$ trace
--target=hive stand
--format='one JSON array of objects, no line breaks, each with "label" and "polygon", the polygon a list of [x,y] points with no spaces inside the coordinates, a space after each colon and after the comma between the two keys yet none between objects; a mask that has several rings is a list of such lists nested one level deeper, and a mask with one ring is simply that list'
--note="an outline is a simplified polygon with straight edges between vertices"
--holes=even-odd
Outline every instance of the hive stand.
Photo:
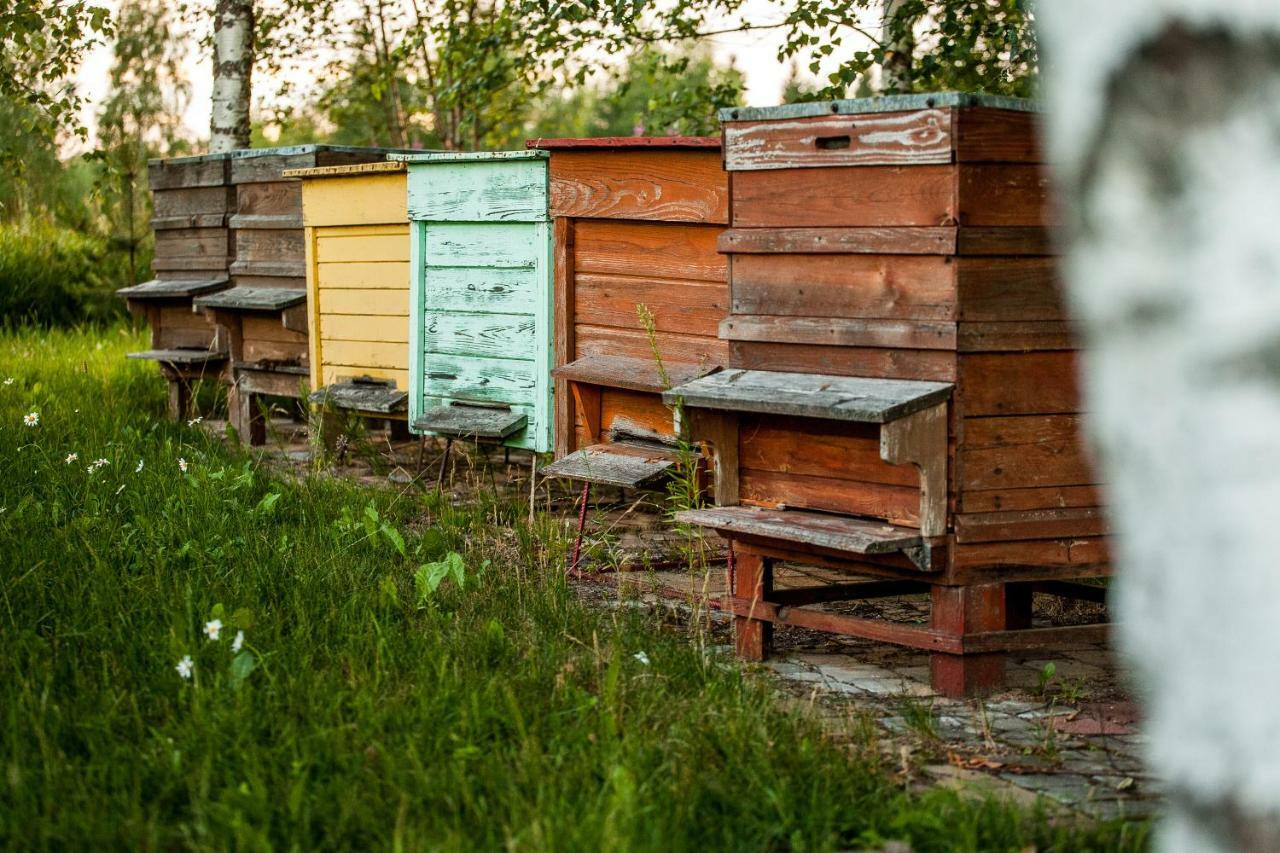
[{"label": "hive stand", "polygon": [[551,377],[551,232],[547,206],[546,151],[431,153],[394,156],[408,165],[408,212],[410,223],[409,417],[411,430],[420,434],[496,443],[543,453],[550,449],[552,440]]},{"label": "hive stand", "polygon": [[309,393],[309,318],[306,302],[306,244],[304,239],[301,182],[282,173],[289,170],[382,161],[392,149],[306,145],[234,151],[229,161],[230,181],[235,191],[235,212],[229,220],[234,251],[230,265],[231,289],[196,299],[196,304],[225,335],[230,359],[227,375],[230,420],[240,435],[256,446],[266,440],[266,421],[258,398],[266,396],[302,397]]},{"label": "hive stand", "polygon": [[[728,537],[738,558],[730,597],[741,654],[756,659],[768,654],[771,626],[777,622],[901,644],[930,652],[935,689],[952,696],[985,691],[1003,683],[1005,652],[1102,639],[1108,626],[1035,627],[1031,610],[1033,591],[1096,600],[1104,590],[1073,581],[1109,574],[1105,523],[1094,475],[1082,448],[1071,329],[1067,325],[1046,235],[1046,182],[1040,163],[1034,106],[1024,101],[947,93],[723,111],[725,163],[730,173],[731,226],[719,243],[729,257],[732,313],[719,330],[730,346],[730,368],[677,387],[664,396],[716,432],[717,508],[680,516]],[[928,626],[851,616],[805,605],[903,594],[928,591],[933,605]],[[851,582],[801,590],[773,590],[772,570],[781,561],[826,567],[849,574]]]},{"label": "hive stand", "polygon": [[[728,220],[728,178],[721,167],[718,137],[624,137],[595,139],[538,139],[526,145],[550,152],[550,207],[555,229],[555,299],[556,459],[544,474],[593,483],[640,489],[660,482],[678,461],[675,421],[660,396],[669,386],[708,374],[727,362],[728,347],[717,335],[718,324],[728,313],[727,265],[715,245]],[[652,341],[639,312],[643,306],[652,318]]]},{"label": "hive stand", "polygon": [[[284,171],[283,177],[301,179],[309,314],[311,404],[321,411],[348,411],[358,416],[389,421],[394,434],[407,434],[409,303],[409,230],[407,208],[407,168],[404,162],[390,161],[346,166],[332,166]],[[335,418],[323,417],[321,433],[327,445],[333,444]]]},{"label": "hive stand", "polygon": [[231,283],[228,274],[230,242],[227,220],[234,203],[234,193],[229,184],[229,155],[222,154],[149,161],[148,176],[155,211],[151,222],[155,235],[154,280],[118,290],[134,317],[146,320],[151,331],[151,349],[128,354],[128,358],[156,361],[169,385],[169,415],[175,419],[189,417],[192,409],[192,384],[196,379],[219,379],[226,365],[225,343],[210,324],[194,309],[193,298],[225,288]]}]

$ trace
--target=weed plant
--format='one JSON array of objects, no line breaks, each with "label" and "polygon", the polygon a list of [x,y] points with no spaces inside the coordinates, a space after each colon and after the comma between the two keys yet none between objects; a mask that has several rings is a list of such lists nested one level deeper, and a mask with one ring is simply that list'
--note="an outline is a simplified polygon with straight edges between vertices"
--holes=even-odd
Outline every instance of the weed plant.
[{"label": "weed plant", "polygon": [[255,456],[193,425],[164,421],[164,386],[153,365],[123,359],[141,341],[122,330],[0,333],[0,759],[0,843],[10,849],[782,850],[876,849],[887,839],[906,839],[915,851],[1139,849],[1145,841],[1143,824],[1082,826],[941,790],[914,795],[891,783],[869,738],[836,746],[812,719],[778,705],[763,679],[687,642],[640,608],[600,608],[585,604],[562,577],[568,535],[561,519],[530,511],[522,496],[482,493],[463,506],[438,493],[363,487],[323,475],[279,474]]}]

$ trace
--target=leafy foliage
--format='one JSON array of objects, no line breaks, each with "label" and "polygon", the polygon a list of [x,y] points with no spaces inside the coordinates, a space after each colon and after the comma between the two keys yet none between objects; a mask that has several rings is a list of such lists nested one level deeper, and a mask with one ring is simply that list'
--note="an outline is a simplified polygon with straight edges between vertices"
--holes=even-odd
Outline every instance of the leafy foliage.
[{"label": "leafy foliage", "polygon": [[15,224],[0,224],[0,316],[11,322],[27,321],[47,325],[62,325],[118,317],[122,309],[103,286],[104,260],[109,254],[104,240],[66,228],[57,226],[43,219],[34,218]]}]

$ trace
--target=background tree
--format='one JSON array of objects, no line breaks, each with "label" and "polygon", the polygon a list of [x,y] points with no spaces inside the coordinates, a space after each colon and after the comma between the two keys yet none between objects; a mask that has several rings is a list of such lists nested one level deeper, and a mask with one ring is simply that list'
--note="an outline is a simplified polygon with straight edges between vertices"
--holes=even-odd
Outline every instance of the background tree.
[{"label": "background tree", "polygon": [[252,76],[254,57],[254,0],[218,0],[213,12],[213,84],[210,126],[210,153],[219,153],[249,147],[251,126]]}]

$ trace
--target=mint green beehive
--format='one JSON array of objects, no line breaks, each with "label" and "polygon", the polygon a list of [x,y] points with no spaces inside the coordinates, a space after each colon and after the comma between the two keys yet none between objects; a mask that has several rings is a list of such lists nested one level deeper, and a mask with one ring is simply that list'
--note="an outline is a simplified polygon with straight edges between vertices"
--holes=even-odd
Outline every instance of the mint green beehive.
[{"label": "mint green beehive", "polygon": [[500,441],[508,446],[544,452],[552,448],[552,229],[548,209],[547,153],[541,150],[479,153],[430,153],[392,156],[408,163],[408,207],[411,247],[409,423],[417,433]]}]

